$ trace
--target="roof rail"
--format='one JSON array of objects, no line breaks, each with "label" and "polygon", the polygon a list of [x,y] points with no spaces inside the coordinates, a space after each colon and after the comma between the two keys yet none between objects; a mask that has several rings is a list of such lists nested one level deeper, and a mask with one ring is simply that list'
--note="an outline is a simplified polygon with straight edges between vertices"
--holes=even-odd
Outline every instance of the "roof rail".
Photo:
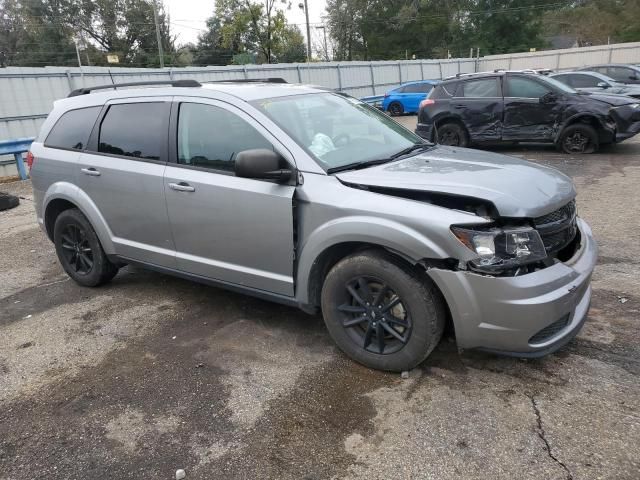
[{"label": "roof rail", "polygon": [[269,77],[265,78],[241,79],[217,80],[203,82],[206,83],[275,83],[284,84],[289,83],[285,79],[278,77]]},{"label": "roof rail", "polygon": [[152,81],[131,82],[123,83],[118,83],[79,88],[72,91],[67,96],[71,97],[88,94],[95,90],[110,89],[115,89],[123,87],[145,86],[162,85],[169,85],[173,87],[200,87],[201,83],[195,80],[187,79],[182,80]]}]

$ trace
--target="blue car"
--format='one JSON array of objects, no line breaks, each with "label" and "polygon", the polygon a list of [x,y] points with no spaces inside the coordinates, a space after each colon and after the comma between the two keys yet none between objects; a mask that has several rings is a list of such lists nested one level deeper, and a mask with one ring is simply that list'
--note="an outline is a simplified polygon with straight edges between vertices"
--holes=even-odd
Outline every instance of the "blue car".
[{"label": "blue car", "polygon": [[420,102],[425,99],[433,87],[439,81],[429,80],[424,80],[405,83],[399,87],[390,91],[385,94],[382,104],[382,109],[388,112],[392,115],[400,115],[404,113],[416,113],[419,109]]}]

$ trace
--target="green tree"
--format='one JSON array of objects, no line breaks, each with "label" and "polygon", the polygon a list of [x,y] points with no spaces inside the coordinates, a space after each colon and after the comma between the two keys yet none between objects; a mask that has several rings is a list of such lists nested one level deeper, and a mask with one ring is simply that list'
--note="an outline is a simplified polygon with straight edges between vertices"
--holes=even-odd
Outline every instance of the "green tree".
[{"label": "green tree", "polygon": [[640,0],[582,0],[561,9],[548,12],[545,16],[544,21],[547,26],[546,31],[548,35],[569,35],[575,38],[579,44],[586,45],[591,44],[595,45],[610,42],[631,42],[640,41]]},{"label": "green tree", "polygon": [[200,58],[206,58],[218,52],[229,51],[234,57],[236,62],[247,62],[254,58],[261,63],[271,63],[275,61],[291,61],[300,59],[298,52],[300,44],[305,45],[299,30],[288,24],[283,9],[289,7],[285,0],[266,0],[259,2],[252,0],[217,0],[214,16],[207,21],[207,31],[201,37],[198,47]]}]

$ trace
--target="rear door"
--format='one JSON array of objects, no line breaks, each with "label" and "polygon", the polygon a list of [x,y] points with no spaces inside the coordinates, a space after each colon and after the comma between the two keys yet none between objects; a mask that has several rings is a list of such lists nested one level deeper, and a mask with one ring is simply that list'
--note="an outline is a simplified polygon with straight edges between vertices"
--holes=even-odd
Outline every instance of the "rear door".
[{"label": "rear door", "polygon": [[503,79],[505,91],[504,104],[504,115],[502,139],[508,141],[537,141],[544,142],[553,140],[556,127],[560,120],[562,111],[559,97],[547,100],[546,95],[552,92],[550,88],[534,78],[507,74]]},{"label": "rear door", "polygon": [[295,186],[276,183],[272,181],[235,177],[234,164],[238,152],[249,149],[263,148],[276,150],[293,163],[290,153],[263,127],[243,111],[226,103],[208,99],[184,99],[175,104],[172,119],[172,133],[171,162],[166,170],[164,183],[171,226],[176,245],[177,268],[186,272],[243,286],[293,297],[293,263],[294,259],[293,202]]},{"label": "rear door", "polygon": [[417,83],[419,84],[412,84],[405,86],[403,95],[404,99],[403,102],[405,106],[405,110],[413,112],[418,110],[420,102],[427,97],[428,91],[429,93],[433,87],[429,84]]},{"label": "rear door", "polygon": [[106,104],[91,135],[87,149],[80,157],[78,163],[78,183],[94,203],[105,220],[111,233],[117,254],[136,260],[167,267],[175,268],[175,254],[165,202],[163,177],[167,156],[167,144],[171,99],[159,97],[152,99],[120,99]]},{"label": "rear door", "polygon": [[457,117],[461,119],[468,131],[473,141],[495,141],[500,140],[502,133],[503,101],[498,77],[483,78],[467,80],[460,83],[451,102],[451,110]]}]

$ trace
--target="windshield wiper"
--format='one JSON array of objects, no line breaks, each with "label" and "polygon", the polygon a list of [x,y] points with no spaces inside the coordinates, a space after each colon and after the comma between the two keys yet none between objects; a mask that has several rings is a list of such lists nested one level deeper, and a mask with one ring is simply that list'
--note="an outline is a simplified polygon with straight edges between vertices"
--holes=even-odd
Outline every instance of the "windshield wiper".
[{"label": "windshield wiper", "polygon": [[370,160],[361,162],[356,162],[340,166],[332,167],[326,170],[328,174],[349,170],[361,169],[365,168],[390,162],[415,151],[432,147],[434,146],[433,144],[420,142],[412,145],[386,158]]},{"label": "windshield wiper", "polygon": [[434,145],[430,143],[426,143],[421,142],[417,143],[416,143],[411,146],[404,149],[397,153],[390,156],[389,158],[391,159],[395,159],[413,152],[417,150],[425,149],[434,146]]},{"label": "windshield wiper", "polygon": [[329,174],[343,171],[350,170],[365,168],[381,164],[387,163],[395,159],[390,157],[383,159],[378,159],[352,163],[340,166],[332,167],[326,170]]}]

